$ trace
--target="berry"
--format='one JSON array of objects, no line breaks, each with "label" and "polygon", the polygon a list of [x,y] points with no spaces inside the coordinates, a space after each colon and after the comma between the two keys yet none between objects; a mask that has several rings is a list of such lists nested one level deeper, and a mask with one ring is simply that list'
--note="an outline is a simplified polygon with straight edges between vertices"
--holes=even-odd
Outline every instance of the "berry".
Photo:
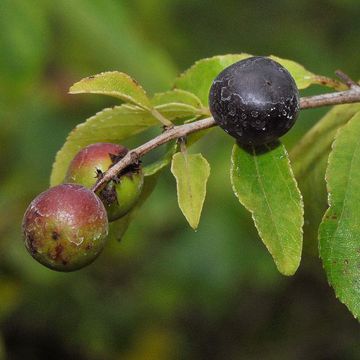
[{"label": "berry", "polygon": [[213,82],[209,95],[210,111],[218,125],[237,140],[242,145],[260,145],[274,141],[289,131],[294,124],[299,110],[299,94],[294,80],[288,71],[278,63],[268,58],[262,57],[251,57],[233,64],[221,72]]},{"label": "berry", "polygon": [[[65,178],[65,182],[72,183],[78,183],[90,189],[96,182],[97,177],[99,176],[120,159],[128,152],[128,149],[120,145],[109,143],[96,143],[87,146],[77,153],[70,164]],[[103,202],[108,214],[109,221],[113,221],[123,216],[132,209],[138,200],[142,190],[144,178],[140,166],[132,166],[124,170],[121,176],[108,184],[105,188],[97,193]]]},{"label": "berry", "polygon": [[42,264],[49,268],[60,271],[71,271],[79,269],[91,263],[103,249],[108,232],[108,223],[106,211],[100,199],[90,190],[80,185],[74,184],[62,184],[47,190],[39,195],[31,202],[24,215],[22,226],[26,248],[33,257]]}]

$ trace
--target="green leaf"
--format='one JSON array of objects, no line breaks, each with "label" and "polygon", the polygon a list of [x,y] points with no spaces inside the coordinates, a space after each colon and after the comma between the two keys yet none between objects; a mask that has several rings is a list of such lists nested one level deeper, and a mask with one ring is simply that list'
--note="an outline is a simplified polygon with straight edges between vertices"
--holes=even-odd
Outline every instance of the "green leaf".
[{"label": "green leaf", "polygon": [[203,107],[200,101],[197,96],[189,92],[183,90],[175,89],[170,91],[155,94],[152,100],[152,104],[155,108],[158,111],[166,118],[171,120],[182,119],[190,119],[194,120],[200,116],[204,115],[209,116],[210,114],[208,109]]},{"label": "green leaf", "polygon": [[209,115],[207,111],[206,112],[202,110],[194,108],[192,106],[180,103],[167,103],[169,104],[160,105],[155,107],[156,110],[160,112],[163,116],[169,120],[184,119],[192,118],[194,120],[200,116],[205,115]]},{"label": "green leaf", "polygon": [[198,226],[203,205],[206,193],[206,185],[210,172],[210,166],[205,158],[200,154],[185,154],[178,152],[173,157],[171,167],[171,171],[176,179],[177,185],[177,193],[179,206],[185,217],[192,228],[196,229]]},{"label": "green leaf", "polygon": [[115,71],[111,72],[104,72],[94,76],[87,77],[76,83],[70,88],[70,94],[80,94],[84,93],[93,94],[98,94],[112,96],[120,99],[126,102],[135,104],[145,109],[151,109],[151,103],[144,90],[137,82],[127,74]]},{"label": "green leaf", "polygon": [[291,60],[279,58],[279,57],[272,55],[268,57],[279,63],[288,70],[294,79],[298,88],[299,89],[303,89],[308,87],[312,84],[317,83],[316,79],[316,75],[312,73],[307,70],[301,65]]},{"label": "green leaf", "polygon": [[318,228],[327,207],[327,196],[325,180],[325,173],[327,165],[328,156],[330,152],[332,143],[338,128],[346,124],[353,115],[360,110],[360,104],[350,104],[333,107],[315,126],[313,126],[298,143],[290,153],[291,163],[302,194],[304,199],[305,222],[304,227],[304,237],[305,241],[304,245],[314,253],[317,253],[318,244],[317,240],[318,234]]},{"label": "green leaf", "polygon": [[329,207],[324,216],[319,229],[319,250],[329,282],[335,290],[337,297],[346,305],[357,319],[360,313],[360,208],[360,111],[337,133],[329,158],[326,174]]},{"label": "green leaf", "polygon": [[302,198],[293,175],[285,147],[281,145],[271,149],[266,144],[262,150],[253,148],[248,151],[235,145],[232,152],[231,169],[231,180],[234,193],[247,210],[251,212],[256,227],[262,240],[273,257],[278,270],[285,275],[293,275],[300,264],[302,245],[303,208]]},{"label": "green leaf", "polygon": [[190,92],[184,90],[176,89],[172,90],[155,94],[151,101],[154,106],[161,105],[169,103],[179,103],[188,105],[199,109],[203,106],[199,98],[194,94]]},{"label": "green leaf", "polygon": [[317,84],[323,86],[329,87],[338,90],[346,90],[347,86],[341,82],[337,80],[320,75],[313,74],[307,70],[301,65],[291,60],[283,59],[273,55],[268,57],[278,62],[288,70],[294,78],[297,85],[298,89],[303,89],[308,87],[313,84]]},{"label": "green leaf", "polygon": [[339,105],[332,108],[318,123],[313,126],[291,151],[290,156],[296,178],[306,177],[308,173],[320,160],[323,156],[327,156],[329,152],[336,133],[339,128],[348,122],[351,117],[357,112],[360,111],[360,103]]},{"label": "green leaf", "polygon": [[78,125],[69,135],[65,143],[61,149],[57,154],[56,159],[53,166],[50,183],[54,186],[62,182],[66,174],[68,166],[70,162],[78,151],[87,145],[98,142],[117,142],[139,133],[145,130],[149,127],[158,124],[157,120],[148,112],[134,106],[123,105],[106,109],[98,113],[83,123]]},{"label": "green leaf", "polygon": [[[238,54],[222,55],[204,59],[198,61],[175,80],[175,87],[184,90],[191,92],[198,96],[202,103],[207,105],[208,103],[209,90],[213,81],[219,73],[227,67],[238,61],[242,60],[251,56],[250,54],[242,53],[244,54]],[[301,89],[305,88],[314,83],[319,83],[317,76],[307,70],[302,66],[293,61],[279,58],[271,55],[270,57],[284,66],[291,74],[294,78],[298,88]]]},{"label": "green leaf", "polygon": [[216,76],[225,68],[238,61],[251,56],[251,55],[243,53],[245,54],[222,55],[204,59],[198,61],[176,79],[174,85],[176,88],[194,93],[200,99],[203,104],[207,106],[208,102],[209,91],[212,83]]}]

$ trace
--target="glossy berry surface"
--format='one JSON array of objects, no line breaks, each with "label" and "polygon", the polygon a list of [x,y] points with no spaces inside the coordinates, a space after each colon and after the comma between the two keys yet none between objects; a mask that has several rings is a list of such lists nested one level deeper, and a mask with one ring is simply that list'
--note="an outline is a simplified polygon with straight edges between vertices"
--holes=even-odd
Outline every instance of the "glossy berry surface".
[{"label": "glossy berry surface", "polygon": [[30,254],[39,262],[49,268],[60,271],[71,271],[79,269],[91,263],[103,249],[108,232],[108,223],[106,211],[102,202],[92,191],[80,185],[72,184],[62,184],[49,189],[39,195],[31,202],[24,215],[22,226],[25,245]]},{"label": "glossy berry surface", "polygon": [[[96,143],[87,146],[79,151],[71,162],[66,175],[65,182],[72,183],[77,183],[89,188],[96,184],[97,176],[107,170],[117,161],[123,157],[129,150],[121,145],[110,143]],[[140,167],[134,167],[121,175],[116,181],[110,182],[108,186],[98,193],[103,202],[108,214],[109,221],[115,220],[121,217],[131,210],[138,200],[142,190],[144,178]]]},{"label": "glossy berry surface", "polygon": [[252,57],[240,61],[223,70],[213,82],[209,95],[209,104],[211,113],[218,125],[237,140],[240,144],[247,145],[251,144],[256,145],[265,144],[276,140],[290,130],[296,120],[299,110],[299,93],[294,80],[288,71],[278,63],[268,58],[262,57]]}]

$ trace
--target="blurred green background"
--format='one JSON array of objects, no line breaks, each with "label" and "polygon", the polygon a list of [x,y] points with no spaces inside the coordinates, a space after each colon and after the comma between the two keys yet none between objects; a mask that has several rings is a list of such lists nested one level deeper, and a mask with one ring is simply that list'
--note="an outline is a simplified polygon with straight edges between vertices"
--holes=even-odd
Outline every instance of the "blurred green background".
[{"label": "blurred green background", "polygon": [[[100,258],[89,267],[78,272],[65,274],[50,271],[38,264],[26,253],[21,236],[21,217],[31,199],[46,188],[55,154],[72,128],[103,107],[114,104],[114,100],[93,96],[71,96],[66,93],[71,84],[83,77],[107,70],[117,70],[129,73],[151,93],[169,88],[175,76],[198,59],[218,54],[247,52],[258,55],[272,54],[297,61],[315,73],[331,76],[339,67],[355,79],[359,79],[360,0],[308,0],[298,1],[274,0],[224,0],[220,2],[200,0],[0,0],[0,359],[105,359],[146,360],[193,359],[360,359],[360,327],[328,286],[317,255],[305,251],[300,269],[293,278],[285,278],[277,272],[270,256],[256,234],[249,215],[244,211],[231,191],[229,176],[229,158],[232,141],[218,129],[203,139],[199,145],[213,167],[199,231],[195,233],[190,229],[177,206],[174,178],[165,170],[155,191],[142,209],[121,243],[110,243]],[[299,138],[327,109],[303,111],[294,130],[284,140],[289,149]],[[307,93],[321,91],[316,87]],[[136,144],[145,140],[138,136]]]}]

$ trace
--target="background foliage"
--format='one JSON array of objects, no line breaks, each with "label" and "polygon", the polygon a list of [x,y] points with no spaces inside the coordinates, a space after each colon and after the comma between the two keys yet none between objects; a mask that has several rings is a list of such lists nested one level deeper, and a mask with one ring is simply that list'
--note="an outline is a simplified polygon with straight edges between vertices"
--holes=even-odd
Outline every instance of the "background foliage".
[{"label": "background foliage", "polygon": [[[360,61],[356,49],[360,33],[360,6],[357,0],[249,1],[224,0],[220,3],[201,0],[135,0],[131,2],[110,0],[37,0],[35,5],[27,0],[0,0],[0,275],[0,358],[26,359],[223,359],[227,358],[356,359],[360,358],[359,325],[336,299],[326,280],[311,236],[306,238],[303,259],[298,273],[292,278],[284,278],[279,274],[254,229],[249,216],[232,193],[228,169],[232,143],[218,128],[199,143],[212,167],[201,223],[196,234],[189,228],[177,206],[175,181],[169,171],[164,172],[156,189],[121,243],[112,242],[93,265],[77,273],[64,274],[52,272],[39,265],[28,256],[21,240],[20,226],[22,215],[29,201],[48,186],[51,165],[68,132],[78,123],[114,101],[94,96],[67,96],[69,86],[84,77],[107,70],[117,70],[129,73],[151,92],[167,89],[176,75],[198,59],[217,54],[246,52],[261,55],[273,54],[295,60],[316,73],[331,75],[334,69],[341,68],[354,78],[360,78]],[[283,140],[289,150],[300,137],[327,109],[303,111],[296,126]],[[151,134],[136,139],[137,144]]]}]

